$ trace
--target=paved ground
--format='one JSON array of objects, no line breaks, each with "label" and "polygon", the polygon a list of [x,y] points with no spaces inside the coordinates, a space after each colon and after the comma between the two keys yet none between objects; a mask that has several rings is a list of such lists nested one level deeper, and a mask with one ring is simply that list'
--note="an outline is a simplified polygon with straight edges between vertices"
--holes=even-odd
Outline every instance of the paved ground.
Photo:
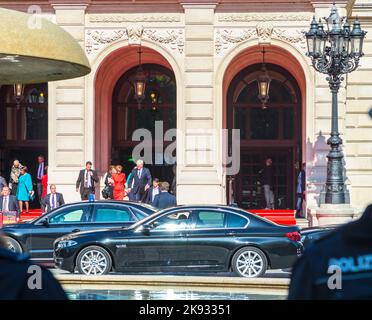
[{"label": "paved ground", "polygon": [[[278,270],[270,270],[265,274],[264,278],[290,278],[290,272],[286,271]],[[229,277],[234,275],[231,273],[226,273],[228,272],[224,273],[203,273],[193,274],[191,275],[207,277],[210,276],[214,276]],[[52,268],[51,271],[56,274],[70,274],[69,272],[57,269]],[[159,273],[144,273],[142,274],[161,275],[169,275],[171,274]],[[112,273],[109,275],[123,275],[123,273]],[[76,276],[78,276],[77,272],[76,274],[75,272]]]}]

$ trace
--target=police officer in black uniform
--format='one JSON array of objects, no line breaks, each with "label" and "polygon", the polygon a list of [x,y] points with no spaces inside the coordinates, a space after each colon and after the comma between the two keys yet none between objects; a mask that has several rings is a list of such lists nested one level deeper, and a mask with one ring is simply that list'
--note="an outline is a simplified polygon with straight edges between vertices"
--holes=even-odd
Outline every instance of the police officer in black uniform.
[{"label": "police officer in black uniform", "polygon": [[[16,254],[4,248],[0,243],[0,300],[66,300],[67,296],[58,282],[48,270],[43,267],[33,265],[28,259],[28,256],[23,254]],[[41,270],[40,275],[40,279],[34,281],[29,277],[37,277],[37,270]],[[0,241],[1,243],[1,234],[0,236]]]},{"label": "police officer in black uniform", "polygon": [[365,211],[360,219],[341,226],[326,236],[318,240],[304,252],[304,255],[298,260],[293,269],[288,299],[372,299],[372,204]]}]

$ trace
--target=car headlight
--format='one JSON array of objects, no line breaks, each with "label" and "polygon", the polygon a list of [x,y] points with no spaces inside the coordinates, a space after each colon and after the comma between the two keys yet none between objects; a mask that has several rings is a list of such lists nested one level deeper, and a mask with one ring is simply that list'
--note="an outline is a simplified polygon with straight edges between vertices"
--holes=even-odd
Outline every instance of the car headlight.
[{"label": "car headlight", "polygon": [[73,246],[79,244],[75,241],[71,240],[63,240],[57,243],[57,249],[60,249]]}]

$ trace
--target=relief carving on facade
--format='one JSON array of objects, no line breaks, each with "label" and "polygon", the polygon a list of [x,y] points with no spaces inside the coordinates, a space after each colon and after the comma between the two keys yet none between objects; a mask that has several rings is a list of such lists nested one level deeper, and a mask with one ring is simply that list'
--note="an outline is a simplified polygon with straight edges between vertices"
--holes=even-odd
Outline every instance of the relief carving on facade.
[{"label": "relief carving on facade", "polygon": [[89,22],[94,23],[126,23],[131,22],[129,23],[148,22],[162,22],[169,23],[180,22],[180,15],[166,15],[162,14],[158,15],[147,15],[143,14],[139,15],[135,14],[119,15],[118,14],[114,15],[93,15],[95,14],[89,16]]},{"label": "relief carving on facade", "polygon": [[274,14],[270,13],[264,14],[266,13],[241,13],[237,14],[231,13],[233,14],[218,14],[218,22],[241,22],[264,21],[306,21],[310,23],[312,15],[311,13],[304,13],[300,14],[294,13],[280,13]]},{"label": "relief carving on facade", "polygon": [[305,51],[306,47],[306,39],[304,35],[305,30],[291,29],[283,29],[274,27],[272,23],[268,21],[258,23],[255,27],[246,28],[242,31],[236,31],[239,29],[233,28],[224,28],[216,29],[215,34],[215,51],[217,55],[222,55],[227,50],[238,44],[251,39],[256,38],[259,43],[270,43],[272,38],[276,38],[294,45],[298,47],[301,51]]},{"label": "relief carving on facade", "polygon": [[140,45],[142,39],[147,39],[152,41],[181,54],[183,54],[184,48],[184,29],[155,29],[145,28],[141,25],[132,25],[124,28],[106,29],[86,29],[86,42],[85,47],[88,55],[92,55],[96,53],[107,45],[120,40],[128,40],[129,45]]}]

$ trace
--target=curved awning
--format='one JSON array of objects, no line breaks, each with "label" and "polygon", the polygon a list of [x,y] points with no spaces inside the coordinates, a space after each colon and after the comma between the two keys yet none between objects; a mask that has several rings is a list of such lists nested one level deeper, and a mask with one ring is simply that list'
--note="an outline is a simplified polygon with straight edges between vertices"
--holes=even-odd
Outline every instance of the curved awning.
[{"label": "curved awning", "polygon": [[91,69],[87,57],[78,42],[67,32],[60,27],[42,18],[36,21],[31,15],[22,12],[0,8],[0,84],[29,83],[35,83],[67,79],[84,76],[89,73]]}]

